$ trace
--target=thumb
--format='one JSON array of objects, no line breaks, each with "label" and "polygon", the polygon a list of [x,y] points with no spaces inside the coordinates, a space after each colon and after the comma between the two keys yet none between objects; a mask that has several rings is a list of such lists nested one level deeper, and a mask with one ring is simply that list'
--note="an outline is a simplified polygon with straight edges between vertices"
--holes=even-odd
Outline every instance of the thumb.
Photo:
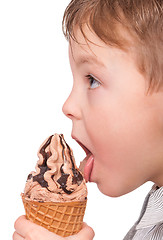
[{"label": "thumb", "polygon": [[82,240],[92,240],[93,239],[95,235],[94,230],[85,223],[84,222],[81,230],[78,234],[77,233],[75,239]]}]

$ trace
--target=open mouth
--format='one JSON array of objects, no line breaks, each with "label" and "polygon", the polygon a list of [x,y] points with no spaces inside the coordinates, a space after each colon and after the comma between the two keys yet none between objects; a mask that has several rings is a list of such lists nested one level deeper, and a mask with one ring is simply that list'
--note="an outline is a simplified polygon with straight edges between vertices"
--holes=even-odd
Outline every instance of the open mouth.
[{"label": "open mouth", "polygon": [[93,155],[85,145],[84,145],[76,139],[74,138],[76,141],[81,147],[85,152],[86,153],[86,157],[84,159],[80,164],[79,169],[84,175],[84,177],[86,181],[86,182],[91,181],[92,181],[91,178],[91,174],[93,169],[94,163],[94,159]]},{"label": "open mouth", "polygon": [[91,154],[91,153],[86,146],[85,146],[80,142],[77,140],[75,141],[79,144],[86,154],[87,155]]}]

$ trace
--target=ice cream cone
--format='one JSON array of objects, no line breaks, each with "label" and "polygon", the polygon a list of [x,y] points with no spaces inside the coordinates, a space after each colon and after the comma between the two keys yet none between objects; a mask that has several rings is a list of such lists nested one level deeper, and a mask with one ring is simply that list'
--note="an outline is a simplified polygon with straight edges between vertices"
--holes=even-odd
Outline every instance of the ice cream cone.
[{"label": "ice cream cone", "polygon": [[27,219],[39,225],[44,227],[50,231],[59,235],[63,237],[66,237],[77,233],[81,230],[85,211],[86,205],[87,200],[83,201],[75,202],[40,202],[28,200],[28,199],[24,197],[24,194],[22,194],[22,198],[26,214]]}]

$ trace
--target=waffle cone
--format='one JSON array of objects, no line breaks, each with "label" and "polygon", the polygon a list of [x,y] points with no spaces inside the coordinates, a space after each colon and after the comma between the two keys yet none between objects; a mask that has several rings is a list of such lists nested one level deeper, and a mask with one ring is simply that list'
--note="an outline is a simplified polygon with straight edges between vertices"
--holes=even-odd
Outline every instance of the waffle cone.
[{"label": "waffle cone", "polygon": [[63,237],[66,237],[77,233],[81,230],[85,211],[86,205],[87,200],[83,201],[75,202],[41,202],[33,201],[29,200],[22,195],[22,198],[25,210],[26,216],[27,219],[39,225],[44,227],[50,231],[59,235]]}]

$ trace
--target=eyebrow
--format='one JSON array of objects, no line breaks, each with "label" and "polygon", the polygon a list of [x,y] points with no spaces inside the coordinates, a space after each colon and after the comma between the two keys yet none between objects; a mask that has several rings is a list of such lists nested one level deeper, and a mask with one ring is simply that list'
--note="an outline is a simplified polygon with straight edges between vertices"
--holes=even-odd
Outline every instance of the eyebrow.
[{"label": "eyebrow", "polygon": [[104,63],[99,60],[95,57],[91,56],[82,56],[78,58],[76,62],[78,66],[79,65],[86,64],[86,63],[95,64],[100,66],[105,67]]}]

